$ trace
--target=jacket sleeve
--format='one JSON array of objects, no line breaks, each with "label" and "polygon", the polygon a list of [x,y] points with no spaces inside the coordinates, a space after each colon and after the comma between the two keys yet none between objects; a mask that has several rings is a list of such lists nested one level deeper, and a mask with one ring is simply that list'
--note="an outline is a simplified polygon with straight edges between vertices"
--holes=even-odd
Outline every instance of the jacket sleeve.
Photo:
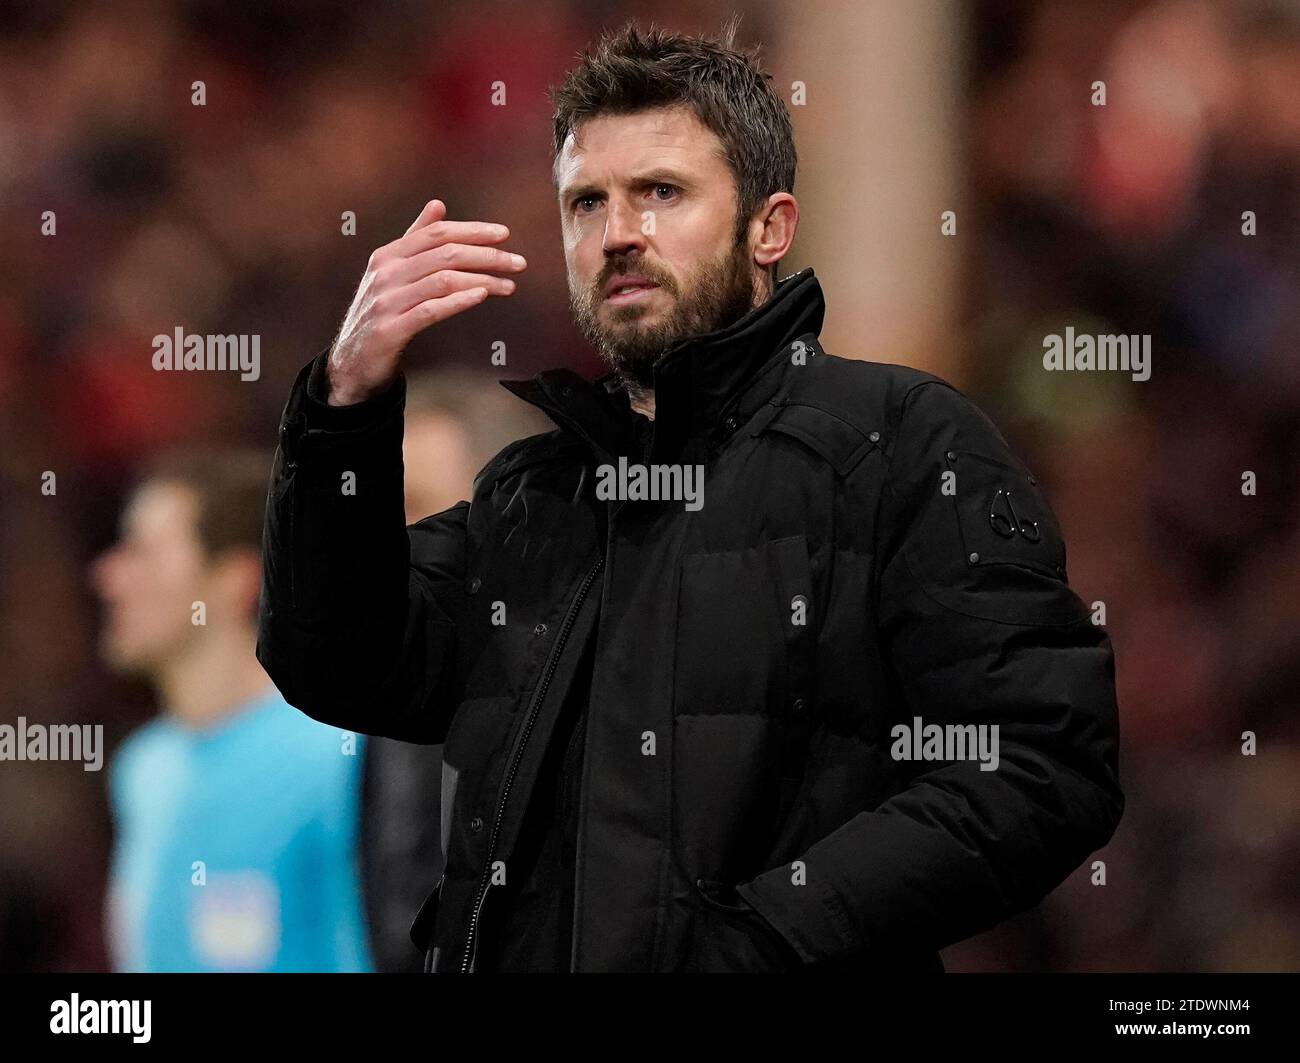
[{"label": "jacket sleeve", "polygon": [[[1118,782],[1118,727],[1111,642],[1066,582],[1064,545],[1058,524],[1030,475],[989,420],[970,402],[941,380],[913,386],[903,401],[880,510],[874,605],[892,712],[875,733],[889,750],[899,781],[892,797],[852,818],[801,855],[802,867],[779,866],[740,886],[738,891],[787,937],[807,962],[873,954],[885,956],[947,947],[1036,904],[1113,835],[1125,804]],[[904,759],[913,731],[931,726],[982,727],[999,754],[992,771],[974,759]]]},{"label": "jacket sleeve", "polygon": [[405,381],[401,376],[387,392],[355,406],[333,407],[327,405],[324,351],[299,373],[284,411],[268,495],[263,538],[263,578],[259,605],[257,657],[288,702],[316,720],[362,733],[427,744],[442,742],[458,700],[454,675],[456,620],[462,609],[468,501],[407,527],[405,523],[402,448]]}]

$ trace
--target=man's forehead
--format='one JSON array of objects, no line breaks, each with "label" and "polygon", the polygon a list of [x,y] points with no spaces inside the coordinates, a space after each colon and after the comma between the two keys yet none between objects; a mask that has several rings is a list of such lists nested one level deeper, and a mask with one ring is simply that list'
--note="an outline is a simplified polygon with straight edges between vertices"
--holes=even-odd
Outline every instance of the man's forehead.
[{"label": "man's forehead", "polygon": [[624,114],[600,115],[582,122],[570,133],[557,157],[554,171],[557,187],[561,193],[608,168],[632,171],[677,163],[684,166],[708,166],[722,158],[721,141],[688,107],[674,105]]},{"label": "man's forehead", "polygon": [[121,522],[124,530],[145,533],[163,527],[174,526],[174,522],[183,522],[181,526],[174,529],[179,533],[186,532],[197,515],[197,499],[192,490],[183,484],[172,480],[158,479],[147,481],[140,485],[128,501],[123,513]]}]

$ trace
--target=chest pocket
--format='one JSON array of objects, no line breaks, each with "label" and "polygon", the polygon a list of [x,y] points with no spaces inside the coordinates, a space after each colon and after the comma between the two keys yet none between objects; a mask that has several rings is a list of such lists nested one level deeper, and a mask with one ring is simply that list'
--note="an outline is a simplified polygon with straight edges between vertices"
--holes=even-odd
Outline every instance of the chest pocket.
[{"label": "chest pocket", "polygon": [[796,716],[809,714],[813,694],[813,649],[818,620],[806,536],[798,535],[771,541],[766,546],[785,649],[786,701],[790,712]]},{"label": "chest pocket", "polygon": [[759,714],[784,718],[810,710],[812,695],[812,650],[817,616],[806,536],[800,535],[762,542],[741,550],[688,555],[683,561],[679,591],[674,700],[676,714]]},{"label": "chest pocket", "polygon": [[813,451],[832,467],[838,476],[847,477],[864,457],[880,444],[880,433],[864,431],[856,425],[826,409],[802,403],[788,403],[768,408],[774,412],[762,415],[754,434],[773,433],[795,439]]}]

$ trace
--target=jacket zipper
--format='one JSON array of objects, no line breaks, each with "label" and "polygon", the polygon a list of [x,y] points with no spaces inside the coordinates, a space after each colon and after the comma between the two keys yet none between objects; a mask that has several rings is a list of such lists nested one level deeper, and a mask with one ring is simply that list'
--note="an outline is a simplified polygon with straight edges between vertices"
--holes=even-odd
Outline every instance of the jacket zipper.
[{"label": "jacket zipper", "polygon": [[604,565],[604,557],[600,557],[588,572],[565,617],[538,687],[531,702],[520,739],[509,767],[498,804],[491,834],[483,873],[477,893],[460,973],[468,973],[472,967],[477,941],[476,937],[482,908],[488,890],[493,857],[510,790],[539,709],[545,697],[563,649],[580,608],[594,579]]}]

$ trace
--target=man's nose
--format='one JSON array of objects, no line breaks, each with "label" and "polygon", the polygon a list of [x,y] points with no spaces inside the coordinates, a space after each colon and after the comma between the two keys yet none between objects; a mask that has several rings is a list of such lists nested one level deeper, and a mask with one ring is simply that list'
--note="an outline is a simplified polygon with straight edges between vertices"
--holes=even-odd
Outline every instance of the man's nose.
[{"label": "man's nose", "polygon": [[634,205],[621,201],[614,201],[608,207],[603,250],[608,254],[626,253],[634,249],[644,251],[646,244],[642,214]]}]

